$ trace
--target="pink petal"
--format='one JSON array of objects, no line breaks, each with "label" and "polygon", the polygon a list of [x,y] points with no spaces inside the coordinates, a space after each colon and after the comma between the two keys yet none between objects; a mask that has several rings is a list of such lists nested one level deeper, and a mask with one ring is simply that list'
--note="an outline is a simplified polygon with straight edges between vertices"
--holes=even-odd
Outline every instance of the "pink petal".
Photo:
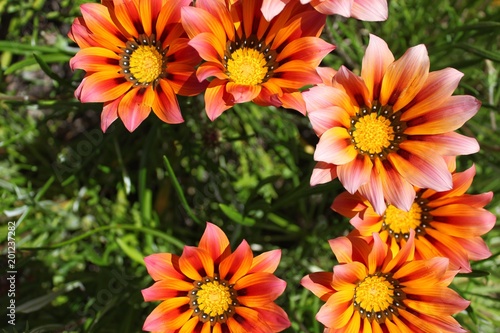
[{"label": "pink petal", "polygon": [[331,284],[333,277],[333,272],[316,272],[308,275],[302,278],[300,282],[301,285],[310,291],[319,298],[324,301],[325,301],[335,292],[332,288]]},{"label": "pink petal", "polygon": [[351,12],[351,16],[360,20],[367,21],[385,21],[388,17],[388,7],[387,0],[355,0],[352,6]]},{"label": "pink petal", "polygon": [[225,233],[219,227],[212,223],[208,222],[207,221],[205,230],[200,240],[198,247],[203,249],[207,251],[210,255],[215,263],[217,263],[228,256],[231,252],[230,244],[228,239]]},{"label": "pink petal", "polygon": [[336,173],[337,166],[328,163],[322,162],[318,162],[314,168],[310,180],[310,185],[313,186],[326,183],[331,181],[337,177],[337,171]]},{"label": "pink petal", "polygon": [[384,191],[383,193],[384,185],[382,184],[382,180],[378,171],[378,168],[372,168],[372,172],[371,174],[369,183],[364,184],[360,186],[359,190],[360,194],[366,198],[369,201],[373,208],[379,215],[383,215],[386,209],[386,204],[384,198]]},{"label": "pink petal", "polygon": [[377,160],[376,165],[376,169],[379,173],[384,194],[387,203],[393,205],[402,210],[409,211],[415,199],[415,188],[405,179],[401,175],[386,159],[384,162]]},{"label": "pink petal", "polygon": [[126,128],[132,133],[149,115],[156,95],[151,86],[149,86],[145,89],[132,89],[124,96],[120,102],[118,109],[118,113]]},{"label": "pink petal", "polygon": [[263,0],[262,4],[261,11],[266,20],[270,22],[271,20],[283,10],[285,6],[290,0]]},{"label": "pink petal", "polygon": [[119,98],[113,101],[104,103],[103,110],[101,114],[101,128],[103,132],[107,132],[106,131],[109,127],[118,117],[118,107],[121,100],[121,98]]},{"label": "pink petal", "polygon": [[353,194],[358,190],[360,186],[368,182],[369,182],[373,165],[369,157],[365,155],[359,155],[348,163],[343,165],[339,165],[337,168],[338,177],[340,181],[349,193]]},{"label": "pink petal", "polygon": [[235,104],[232,101],[232,97],[227,93],[225,88],[227,82],[219,79],[213,79],[210,83],[206,90],[205,95],[205,106],[206,112],[210,120],[214,120],[220,116],[224,111],[230,108]]},{"label": "pink petal", "polygon": [[177,99],[177,97],[173,89],[166,80],[160,80],[158,85],[156,88],[156,93],[157,95],[153,103],[152,108],[154,112],[160,119],[166,123],[173,124],[182,123],[184,120],[180,111],[180,108]]},{"label": "pink petal", "polygon": [[178,263],[179,257],[170,253],[156,253],[143,258],[148,272],[151,277],[156,281],[169,278],[182,279],[186,279],[184,275],[180,271]]},{"label": "pink petal", "polygon": [[238,301],[242,304],[249,307],[257,307],[265,305],[279,297],[282,294],[286,287],[286,282],[278,278],[270,273],[261,272],[252,274],[241,277],[234,286],[234,288],[238,293]]},{"label": "pink petal", "polygon": [[275,250],[267,251],[253,258],[252,264],[248,274],[252,273],[261,272],[274,273],[278,266],[281,258],[281,252],[280,248]]},{"label": "pink petal", "polygon": [[478,152],[480,148],[478,143],[476,139],[459,134],[455,132],[451,132],[438,135],[423,135],[416,137],[419,141],[426,142],[430,143],[432,147],[436,152],[437,154],[444,155],[454,156],[463,155],[468,155],[473,154]]},{"label": "pink petal", "polygon": [[226,85],[226,92],[231,95],[232,95],[232,99],[235,104],[240,103],[250,102],[251,101],[258,96],[261,90],[261,85],[244,85],[235,83],[230,81]]},{"label": "pink petal", "polygon": [[351,101],[361,107],[371,105],[371,97],[367,88],[362,78],[356,75],[346,68],[347,67],[342,66],[334,77],[334,81],[343,86],[346,92],[349,96]]}]

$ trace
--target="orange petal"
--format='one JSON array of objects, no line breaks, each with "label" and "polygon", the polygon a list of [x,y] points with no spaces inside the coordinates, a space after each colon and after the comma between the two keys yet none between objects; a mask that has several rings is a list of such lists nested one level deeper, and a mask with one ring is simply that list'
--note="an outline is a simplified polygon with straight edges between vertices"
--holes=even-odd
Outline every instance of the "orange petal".
[{"label": "orange petal", "polygon": [[271,82],[283,88],[299,89],[307,85],[322,83],[321,79],[317,73],[314,66],[308,64],[301,60],[293,60],[280,65],[276,70],[275,68],[273,75],[269,80]]},{"label": "orange petal", "polygon": [[183,8],[190,5],[192,1],[190,0],[176,0],[178,1],[170,2],[167,6],[164,2],[159,14],[156,16],[156,36],[157,40],[164,41],[163,46],[164,48],[168,45],[182,34],[184,34],[184,30],[180,23],[181,21],[181,8]]},{"label": "orange petal", "polygon": [[235,251],[223,260],[220,262],[219,268],[220,278],[227,280],[230,284],[234,284],[242,277],[247,274],[252,264],[253,254],[251,249],[247,242],[244,239]]},{"label": "orange petal", "polygon": [[310,291],[319,298],[324,301],[328,300],[329,297],[335,292],[332,287],[331,284],[333,277],[333,272],[314,272],[302,278],[300,282],[301,285]]},{"label": "orange petal", "polygon": [[445,191],[452,188],[452,177],[443,158],[430,152],[429,148],[426,144],[415,141],[407,141],[401,143],[398,152],[389,154],[387,158],[396,170],[411,184],[421,188],[430,188],[439,191]]},{"label": "orange petal", "polygon": [[174,63],[169,66],[168,73],[168,78],[166,80],[173,89],[174,93],[183,96],[195,96],[199,94],[205,90],[208,85],[208,82],[204,80],[200,82],[193,70],[192,72],[193,67],[191,65]]},{"label": "orange petal", "polygon": [[132,83],[127,81],[123,76],[115,71],[107,71],[105,72],[97,72],[87,76],[82,80],[78,98],[84,103],[91,102],[108,102],[121,97],[126,94],[133,85]]},{"label": "orange petal", "polygon": [[214,120],[222,114],[226,110],[230,108],[234,105],[231,95],[228,94],[225,89],[227,81],[218,79],[213,79],[210,83],[206,90],[205,95],[205,104],[206,112],[210,120]]},{"label": "orange petal", "polygon": [[217,226],[213,223],[207,222],[205,230],[200,240],[198,247],[203,249],[207,251],[210,255],[215,263],[219,263],[223,259],[227,257],[231,252],[230,244],[228,239],[225,233]]},{"label": "orange petal", "polygon": [[119,48],[125,46],[126,39],[112,21],[108,9],[103,5],[95,3],[86,3],[80,6],[83,18],[88,29],[92,32],[94,40],[100,45],[117,53],[121,53],[123,51]]},{"label": "orange petal", "polygon": [[112,2],[114,6],[114,11],[116,18],[119,23],[125,30],[128,36],[132,36],[137,37],[138,35],[143,33],[142,29],[141,20],[139,13],[134,1],[116,0]]},{"label": "orange petal", "polygon": [[248,307],[259,307],[273,301],[282,294],[286,287],[286,282],[278,278],[271,273],[259,272],[260,273],[255,273],[244,276],[235,283],[234,288],[238,294],[237,298],[240,303]]},{"label": "orange petal", "polygon": [[485,209],[473,207],[466,204],[452,204],[436,208],[431,211],[433,218],[432,226],[438,230],[449,235],[466,238],[468,236],[479,236],[484,234],[491,230],[495,224],[496,220],[495,215]]},{"label": "orange petal", "polygon": [[365,155],[357,155],[353,160],[345,164],[338,166],[337,171],[338,177],[340,181],[349,193],[354,193],[358,190],[360,186],[369,182],[373,165],[370,158]]},{"label": "orange petal", "polygon": [[376,169],[380,176],[383,191],[386,202],[402,210],[409,211],[414,201],[416,193],[414,187],[405,179],[399,173],[387,160],[382,162],[378,158],[375,163]]},{"label": "orange petal", "polygon": [[201,280],[202,278],[207,276],[212,277],[214,276],[214,264],[213,260],[210,255],[206,250],[200,248],[189,246],[185,246],[182,254],[179,259],[179,266],[182,273],[188,277],[193,280]]},{"label": "orange petal", "polygon": [[[196,7],[202,8],[217,18],[219,22],[223,25],[228,40],[234,40],[235,32],[235,22],[233,22],[230,11],[228,7],[224,1],[199,1],[196,3]],[[236,4],[232,4],[233,7]]]},{"label": "orange petal", "polygon": [[121,98],[119,98],[115,100],[110,102],[105,102],[103,108],[103,110],[101,114],[101,128],[103,132],[107,132],[106,131],[111,124],[117,119],[118,119],[118,107],[121,100]]},{"label": "orange petal", "polygon": [[305,116],[306,114],[306,106],[301,92],[299,91],[295,91],[291,92],[284,92],[282,96],[278,97],[282,104],[282,107],[298,111],[299,112],[303,115]]},{"label": "orange petal", "polygon": [[206,32],[213,34],[218,41],[217,46],[221,45],[225,45],[227,38],[224,28],[219,20],[211,14],[203,9],[194,7],[186,6],[181,9],[182,24],[186,32],[191,39],[200,34]]},{"label": "orange petal", "polygon": [[127,129],[131,132],[135,130],[147,117],[150,113],[154,100],[156,95],[151,86],[144,89],[133,89],[126,94],[122,99],[119,105],[118,110],[119,116]]},{"label": "orange petal", "polygon": [[402,290],[405,291],[405,288],[417,288],[428,285],[433,285],[439,282],[441,278],[445,273],[447,271],[449,262],[448,258],[440,257],[435,258],[405,262],[393,275],[394,278],[399,280],[402,285],[404,285]]},{"label": "orange petal", "polygon": [[446,102],[441,105],[418,117],[412,119],[407,122],[407,127],[404,132],[406,135],[423,135],[440,134],[453,131],[459,128],[467,121],[476,114],[480,107],[481,102],[472,96],[461,95],[459,96],[452,96],[448,98]]},{"label": "orange petal", "polygon": [[388,67],[386,71],[382,82],[380,99],[381,105],[392,105],[395,112],[408,104],[413,99],[423,86],[429,73],[429,59],[425,45],[418,45],[407,50],[403,56]]},{"label": "orange petal", "polygon": [[333,271],[333,277],[331,283],[332,288],[339,291],[344,290],[349,290],[354,294],[354,288],[358,282],[363,280],[368,274],[367,268],[364,264],[360,262],[354,261],[355,262],[347,263],[343,264],[334,266]]},{"label": "orange petal", "polygon": [[193,47],[205,61],[212,62],[218,64],[223,67],[221,62],[224,56],[225,45],[220,45],[220,40],[213,34],[209,32],[202,32],[195,36],[189,41],[189,45]]},{"label": "orange petal", "polygon": [[320,309],[315,318],[324,325],[330,328],[338,329],[342,328],[347,325],[354,313],[354,309],[352,300],[354,295],[354,287],[352,291],[347,290],[334,293],[328,300]]},{"label": "orange petal", "polygon": [[394,62],[394,57],[387,44],[385,41],[375,35],[371,34],[370,35],[369,43],[362,61],[361,77],[362,77],[368,90],[368,94],[374,100],[378,100],[379,98],[382,81],[387,68],[390,64]]},{"label": "orange petal", "polygon": [[277,56],[276,61],[279,63],[295,60],[301,60],[316,67],[320,64],[321,60],[329,53],[335,49],[335,46],[324,41],[323,39],[315,37],[304,37],[294,40],[286,45],[282,51]]},{"label": "orange petal", "polygon": [[[385,264],[382,270],[384,272],[396,272],[394,277],[396,278],[403,275],[407,272],[408,268],[402,272],[397,271],[398,270],[402,267],[406,267],[407,262],[413,260],[415,251],[415,245],[414,241],[415,237],[415,231],[412,229],[410,229],[410,236],[406,243],[402,246],[400,250],[395,257]],[[408,270],[411,271],[411,269]]]},{"label": "orange petal", "polygon": [[266,333],[273,333],[267,323],[260,320],[258,312],[250,308],[244,307],[236,307],[234,316],[229,318],[226,323],[229,329],[223,332],[236,332],[241,333],[245,332]]},{"label": "orange petal", "polygon": [[331,206],[331,209],[349,218],[353,218],[355,216],[360,212],[364,211],[369,207],[365,202],[364,198],[357,193],[353,194],[347,192],[343,192],[336,196]]},{"label": "orange petal", "polygon": [[368,256],[368,270],[369,274],[374,274],[379,270],[386,259],[387,255],[388,247],[381,239],[379,233],[373,233],[373,242],[372,249]]},{"label": "orange petal", "polygon": [[116,53],[110,50],[104,48],[98,47],[89,47],[80,50],[70,61],[70,66],[72,70],[75,70],[76,68],[85,70],[87,72],[96,72],[101,71],[116,72],[120,72],[120,67],[118,61],[120,58]]},{"label": "orange petal", "polygon": [[368,89],[363,80],[363,79],[353,73],[345,67],[341,66],[334,78],[334,82],[333,84],[337,83],[341,85],[349,96],[351,102],[360,107],[365,106],[370,106],[372,101]]},{"label": "orange petal", "polygon": [[152,311],[152,313],[147,317],[143,326],[143,330],[148,331],[170,331],[178,329],[184,325],[190,319],[193,310],[189,308],[189,297],[176,297],[164,301]]},{"label": "orange petal", "polygon": [[185,281],[171,278],[167,278],[157,282],[152,285],[152,286],[141,291],[144,299],[146,302],[162,300],[166,300],[172,298],[186,296],[189,291],[193,289],[193,283]]},{"label": "orange petal", "polygon": [[156,253],[143,258],[149,275],[156,281],[165,279],[169,278],[182,279],[187,280],[185,276],[180,272],[179,263],[179,256],[169,253]]},{"label": "orange petal", "polygon": [[420,91],[407,106],[403,108],[403,112],[401,116],[401,121],[406,121],[422,115],[439,106],[449,98],[457,87],[460,80],[464,74],[452,68],[447,68],[439,71],[430,72],[424,85]]},{"label": "orange petal", "polygon": [[167,123],[172,124],[182,123],[184,120],[180,111],[180,108],[174,90],[166,80],[160,80],[158,85],[155,90],[156,96],[153,103],[152,108],[154,113],[163,121]]},{"label": "orange petal", "polygon": [[333,127],[323,133],[316,147],[314,155],[314,160],[339,165],[345,164],[350,162],[356,158],[357,152],[351,142],[351,137],[346,129],[342,127]]},{"label": "orange petal", "polygon": [[199,81],[204,80],[210,77],[215,77],[222,80],[228,80],[229,78],[225,72],[224,73],[224,68],[221,64],[212,62],[203,62],[198,68],[196,74]]},{"label": "orange petal", "polygon": [[252,273],[261,272],[274,273],[278,266],[281,258],[281,249],[274,249],[276,250],[267,251],[253,258],[252,264],[248,274]]},{"label": "orange petal", "polygon": [[260,94],[261,90],[261,85],[244,85],[235,83],[230,81],[226,85],[226,89],[227,93],[232,95],[232,99],[235,104],[249,102],[255,98]]},{"label": "orange petal", "polygon": [[479,151],[479,145],[476,139],[464,136],[455,132],[450,132],[445,134],[435,135],[421,135],[417,136],[418,140],[422,142],[426,142],[430,143],[435,151],[441,155],[457,156],[460,155],[467,155],[475,153]]},{"label": "orange petal", "polygon": [[260,321],[266,322],[269,326],[273,332],[280,332],[289,327],[291,324],[286,313],[282,308],[275,304],[274,302],[269,303],[254,309],[258,314]]}]

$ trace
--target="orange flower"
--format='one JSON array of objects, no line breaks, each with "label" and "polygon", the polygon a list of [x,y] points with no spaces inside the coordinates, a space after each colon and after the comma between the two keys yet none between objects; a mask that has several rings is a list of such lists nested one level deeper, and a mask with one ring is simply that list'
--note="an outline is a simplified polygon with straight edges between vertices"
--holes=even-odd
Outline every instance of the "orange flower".
[{"label": "orange flower", "polygon": [[[476,195],[466,194],[473,180],[475,173],[474,165],[464,172],[453,173],[453,187],[450,191],[438,192],[428,189],[416,189],[416,196],[410,210],[405,211],[389,205],[384,213],[380,215],[375,212],[369,202],[358,194],[341,193],[333,202],[332,209],[346,216],[351,218],[350,222],[356,229],[353,233],[371,239],[373,232],[380,233],[381,240],[389,246],[394,256],[405,245],[411,230],[416,230],[415,248],[415,259],[429,259],[435,257],[446,257],[450,259],[450,268],[464,272],[471,272],[469,260],[480,260],[488,258],[491,253],[481,236],[492,229],[496,221],[495,215],[483,208],[492,200],[493,193],[489,192]],[[451,159],[450,170],[455,171],[455,159]]]},{"label": "orange flower", "polygon": [[191,40],[189,44],[196,49],[205,61],[196,71],[200,81],[213,76],[205,94],[206,113],[212,121],[235,104],[252,101],[263,106],[281,106],[298,110],[305,114],[305,105],[299,90],[303,86],[321,82],[316,69],[323,57],[335,48],[318,37],[325,23],[325,16],[317,12],[313,8],[305,9],[299,4],[289,6],[271,22],[267,22],[260,11],[262,0],[251,1],[235,0],[196,0],[196,7],[186,7],[182,9],[182,23]]},{"label": "orange flower", "polygon": [[75,93],[76,97],[83,102],[104,102],[104,107],[101,116],[101,127],[104,132],[119,116],[129,131],[134,131],[149,114],[151,110],[165,123],[179,123],[183,121],[176,95],[190,96],[201,93],[207,84],[198,82],[195,73],[195,67],[201,60],[194,50],[188,45],[188,41],[180,23],[180,9],[191,4],[190,0],[160,1],[138,0],[129,1],[119,0],[103,0],[103,4],[88,3],[81,6],[82,17],[75,19],[68,36],[80,46],[81,50],[70,60],[71,69],[82,69],[86,71],[86,75]]},{"label": "orange flower", "polygon": [[[319,12],[326,15],[332,15],[337,14],[346,17],[352,17],[366,21],[383,21],[387,19],[388,15],[388,6],[386,0],[300,0],[300,3],[305,4],[309,3]],[[290,1],[295,2],[299,2],[299,0],[263,0],[262,12],[268,21],[271,21],[276,15],[280,13],[283,9]]]},{"label": "orange flower", "polygon": [[373,243],[370,245],[360,238],[341,237],[329,241],[330,246],[340,264],[333,267],[333,272],[317,272],[308,275],[301,280],[301,284],[325,302],[317,314],[316,319],[326,326],[325,332],[331,333],[340,332],[360,332],[364,333],[381,332],[387,333],[400,332],[466,332],[452,316],[466,308],[470,302],[462,298],[454,291],[448,287],[457,272],[448,270],[448,259],[440,257],[424,260],[413,260],[414,244],[414,232],[412,231],[408,240],[395,257],[377,234],[373,234]]},{"label": "orange flower", "polygon": [[280,249],[266,252],[254,258],[249,245],[244,240],[232,254],[228,239],[222,230],[211,223],[207,223],[206,230],[202,236],[198,247],[186,246],[181,256],[168,253],[154,254],[144,258],[149,273],[155,281],[154,285],[142,291],[145,301],[162,301],[160,305],[147,317],[143,329],[147,331],[170,332],[193,332],[202,333],[217,332],[240,333],[244,332],[269,333],[279,332],[291,325],[285,312],[273,302],[285,290],[286,282],[272,275],[279,263],[281,254]]},{"label": "orange flower", "polygon": [[358,191],[369,200],[376,212],[380,214],[385,210],[387,202],[401,209],[410,210],[416,193],[413,186],[441,191],[451,190],[452,178],[443,156],[454,156],[474,153],[480,150],[477,141],[454,132],[478,111],[481,102],[471,96],[451,96],[462,76],[457,70],[449,68],[429,73],[429,60],[425,46],[419,45],[411,48],[396,62],[386,43],[372,34],[362,65],[361,78],[342,66],[327,84],[318,85],[303,93],[312,127],[320,138],[313,157],[318,163],[311,177],[311,185],[330,181],[337,177],[350,194]]}]

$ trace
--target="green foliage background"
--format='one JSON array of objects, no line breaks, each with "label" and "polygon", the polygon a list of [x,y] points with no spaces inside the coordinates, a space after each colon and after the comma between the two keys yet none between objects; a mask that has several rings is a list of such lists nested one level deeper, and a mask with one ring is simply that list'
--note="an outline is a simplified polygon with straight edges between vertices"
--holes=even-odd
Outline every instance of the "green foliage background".
[{"label": "green foliage background", "polygon": [[[258,107],[252,104],[238,105],[212,123],[204,113],[202,97],[180,99],[186,123],[168,126],[152,115],[132,134],[117,120],[104,135],[99,128],[102,105],[78,103],[73,94],[83,75],[81,71],[71,72],[67,62],[79,50],[65,37],[74,18],[79,15],[80,0],[0,0],[0,228],[3,275],[6,255],[7,222],[16,221],[17,272],[16,291],[16,327],[7,324],[7,317],[2,318],[0,325],[6,332],[139,332],[146,317],[157,304],[144,303],[139,291],[153,284],[143,265],[142,257],[159,252],[181,253],[183,244],[196,245],[205,227],[204,221],[211,221],[222,227],[235,247],[244,237],[257,253],[276,248],[283,248],[282,262],[276,274],[288,282],[287,290],[277,301],[289,314],[292,325],[286,332],[322,333],[322,326],[313,319],[322,302],[299,285],[300,278],[314,270],[330,270],[335,261],[326,240],[348,233],[352,226],[346,220],[329,209],[332,199],[343,190],[338,182],[310,188],[309,179],[314,164],[312,154],[317,140],[305,117],[292,110]],[[500,1],[467,1],[391,0],[387,22],[371,23],[330,16],[323,37],[338,46],[323,62],[337,69],[342,64],[358,72],[370,32],[384,38],[397,58],[409,47],[422,43],[428,47],[432,71],[453,66],[465,74],[456,93],[473,95],[482,101],[481,111],[459,131],[478,139],[482,149],[478,154],[459,158],[459,170],[463,171],[474,163],[478,170],[470,193],[500,192],[500,100]],[[494,256],[473,264],[474,273],[456,278],[452,286],[473,303],[467,311],[456,316],[470,332],[497,332],[500,325],[500,233],[498,225],[485,238]],[[2,309],[7,303],[7,280],[2,276],[0,298]],[[500,212],[500,199],[497,194],[487,208],[498,216]]]}]

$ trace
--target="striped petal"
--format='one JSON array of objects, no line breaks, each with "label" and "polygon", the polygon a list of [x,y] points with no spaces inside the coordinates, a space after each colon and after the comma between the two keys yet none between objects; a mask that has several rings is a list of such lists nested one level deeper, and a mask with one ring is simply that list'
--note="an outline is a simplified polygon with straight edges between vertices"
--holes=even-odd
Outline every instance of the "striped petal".
[{"label": "striped petal", "polygon": [[153,103],[152,108],[155,114],[163,121],[170,124],[175,124],[184,122],[180,109],[178,102],[177,97],[173,89],[170,85],[166,80],[160,80],[158,85],[155,90],[156,96]]},{"label": "striped petal", "polygon": [[332,288],[331,284],[333,277],[333,272],[316,272],[308,275],[302,278],[300,282],[301,285],[310,291],[319,298],[324,301],[328,300],[329,297],[335,292]]},{"label": "striped petal", "polygon": [[259,307],[267,304],[273,301],[282,294],[286,286],[286,282],[269,273],[259,272],[244,276],[238,280],[234,286],[234,288],[238,293],[238,301],[242,304],[249,307]]},{"label": "striped petal", "polygon": [[340,181],[349,193],[354,193],[358,190],[361,185],[368,183],[370,178],[373,165],[369,157],[365,155],[358,155],[352,161],[342,165],[338,165],[337,171],[338,177]]},{"label": "striped petal", "polygon": [[195,247],[189,246],[185,246],[182,254],[179,259],[179,267],[181,272],[186,276],[193,280],[198,281],[207,276],[214,276],[214,262],[212,258],[208,252],[203,249]]},{"label": "striped petal", "polygon": [[252,264],[253,259],[253,255],[250,247],[246,241],[244,240],[233,253],[220,262],[219,268],[220,278],[227,280],[230,284],[234,284],[242,277],[247,274]]},{"label": "striped petal", "polygon": [[179,265],[179,257],[175,255],[168,253],[156,253],[143,258],[149,275],[156,281],[168,278],[185,279],[185,276],[180,272]]},{"label": "striped petal", "polygon": [[212,223],[207,222],[205,230],[200,240],[198,247],[204,249],[212,258],[215,264],[228,256],[231,252],[229,241],[225,233],[219,227]]},{"label": "striped petal", "polygon": [[227,81],[222,80],[218,79],[215,79],[210,82],[205,92],[205,104],[206,112],[210,120],[214,120],[222,114],[226,110],[232,107],[234,103],[231,96],[226,91],[226,85]]},{"label": "striped petal", "polygon": [[108,102],[121,97],[126,94],[133,85],[133,83],[129,82],[120,74],[115,71],[108,71],[104,72],[97,72],[87,76],[81,81],[80,88],[75,93],[76,97],[81,101],[85,103],[92,102]]},{"label": "striped petal", "polygon": [[171,278],[167,278],[157,282],[152,286],[141,291],[144,299],[146,302],[162,300],[166,300],[172,298],[186,296],[189,291],[193,289],[193,283],[185,281]]},{"label": "striped petal", "polygon": [[312,172],[310,180],[310,185],[313,186],[326,183],[331,181],[337,177],[337,166],[335,165],[323,162],[318,162],[315,166]]},{"label": "striped petal", "polygon": [[148,331],[166,331],[178,329],[184,325],[190,319],[193,310],[189,308],[189,297],[176,297],[164,301],[158,306],[154,310],[147,318],[143,326],[143,330]]},{"label": "striped petal", "polygon": [[248,274],[252,273],[261,272],[274,273],[278,266],[281,258],[281,252],[280,248],[275,250],[267,251],[253,258],[252,264]]},{"label": "striped petal", "polygon": [[375,35],[371,34],[370,35],[369,43],[362,61],[362,67],[361,74],[369,93],[373,100],[378,100],[379,98],[383,78],[386,71],[390,64],[394,62],[394,57],[387,44],[385,41]]},{"label": "striped petal", "polygon": [[430,63],[427,51],[424,45],[418,45],[407,50],[403,56],[388,67],[386,71],[382,82],[380,99],[381,105],[392,105],[395,112],[407,105],[417,94],[424,84],[428,75]]},{"label": "striped petal", "polygon": [[82,69],[88,72],[97,72],[101,71],[114,72],[120,72],[120,67],[118,61],[120,58],[116,53],[107,49],[99,47],[89,47],[80,50],[70,61],[70,66],[72,70],[78,69]]},{"label": "striped petal", "polygon": [[118,109],[118,113],[126,128],[132,133],[149,115],[156,95],[151,86],[144,89],[133,89],[124,96],[120,102]]}]

